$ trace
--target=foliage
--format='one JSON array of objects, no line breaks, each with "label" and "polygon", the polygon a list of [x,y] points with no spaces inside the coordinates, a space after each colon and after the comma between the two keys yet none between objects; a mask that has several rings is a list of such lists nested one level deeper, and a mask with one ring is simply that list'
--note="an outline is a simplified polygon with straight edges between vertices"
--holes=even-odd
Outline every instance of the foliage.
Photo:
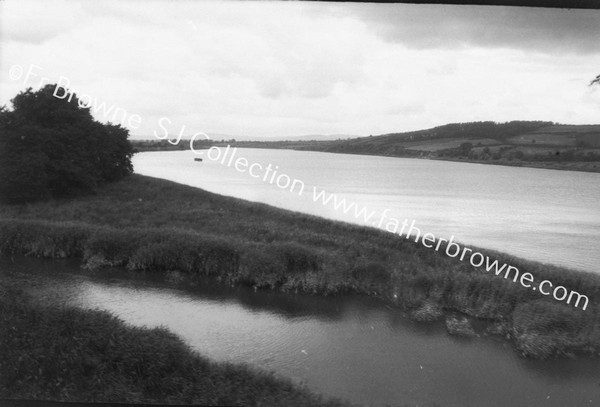
[{"label": "foliage", "polygon": [[132,172],[131,158],[133,151],[127,139],[128,131],[119,125],[102,124],[94,120],[88,108],[80,106],[76,95],[62,99],[53,95],[57,85],[47,85],[34,93],[30,88],[16,96],[12,101],[13,109],[1,108],[0,113],[0,198],[7,203],[21,203],[74,195],[80,193],[93,191],[99,185],[122,178]]}]

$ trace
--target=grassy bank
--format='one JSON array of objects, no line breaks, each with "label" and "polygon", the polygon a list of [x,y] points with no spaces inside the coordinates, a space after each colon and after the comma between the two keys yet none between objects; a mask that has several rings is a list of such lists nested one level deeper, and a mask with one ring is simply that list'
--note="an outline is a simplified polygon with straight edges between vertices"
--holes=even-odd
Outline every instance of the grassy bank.
[{"label": "grassy bank", "polygon": [[588,296],[591,302],[587,310],[576,309],[460,261],[390,233],[282,210],[265,205],[222,196],[167,181],[136,175],[105,187],[96,195],[67,200],[16,206],[0,206],[0,252],[5,255],[20,254],[41,257],[81,257],[88,268],[117,265],[133,270],[160,272],[176,270],[191,275],[211,275],[228,284],[242,284],[262,288],[330,295],[351,292],[378,297],[390,304],[406,309],[415,319],[434,320],[456,312],[490,321],[490,332],[511,337],[521,354],[538,358],[581,353],[596,355],[600,352],[600,276],[531,262],[488,250],[480,250],[483,254],[533,274],[537,282],[546,279]]},{"label": "grassy bank", "polygon": [[99,402],[154,403],[208,405],[277,406],[342,406],[342,402],[324,400],[306,390],[294,386],[288,381],[238,365],[215,363],[193,352],[176,336],[164,329],[148,329],[131,327],[106,312],[42,306],[10,281],[0,281],[0,398]]}]

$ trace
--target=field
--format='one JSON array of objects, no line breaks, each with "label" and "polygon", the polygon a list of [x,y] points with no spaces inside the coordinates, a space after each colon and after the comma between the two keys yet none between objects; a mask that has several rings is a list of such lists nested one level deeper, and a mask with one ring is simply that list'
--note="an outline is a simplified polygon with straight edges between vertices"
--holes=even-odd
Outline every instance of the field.
[{"label": "field", "polygon": [[[226,140],[197,143],[195,148],[204,148],[229,145],[242,148],[288,149],[339,153],[418,158],[473,162],[489,164],[546,168],[579,171],[600,172],[600,125],[564,125],[547,122],[511,122],[505,123],[483,122],[450,124],[420,131],[324,141],[312,140],[280,141],[244,141]],[[134,147],[139,151],[151,151],[181,149],[189,149],[189,141],[184,141],[175,146],[165,141],[133,141]]]}]

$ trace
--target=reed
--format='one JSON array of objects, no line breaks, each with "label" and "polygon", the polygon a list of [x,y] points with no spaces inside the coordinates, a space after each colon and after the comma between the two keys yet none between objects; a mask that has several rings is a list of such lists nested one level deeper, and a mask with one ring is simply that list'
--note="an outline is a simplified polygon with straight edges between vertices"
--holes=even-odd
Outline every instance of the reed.
[{"label": "reed", "polygon": [[[219,195],[167,181],[134,175],[102,188],[98,194],[67,200],[46,202],[19,206],[0,206],[0,253],[48,257],[82,257],[84,267],[121,266],[133,270],[168,273],[173,272],[214,276],[224,283],[248,285],[260,288],[328,295],[352,292],[376,297],[392,305],[405,309],[417,319],[439,319],[444,314],[459,313],[471,317],[507,324],[518,350],[529,357],[544,357],[577,353],[598,355],[600,351],[600,276],[525,260],[504,253],[471,247],[482,254],[519,268],[522,274],[529,271],[537,282],[546,279],[588,296],[591,303],[587,310],[577,309],[496,275],[399,236],[376,229],[337,222]],[[550,347],[537,345],[542,337],[564,336],[553,328],[535,325],[540,314],[544,320],[559,322],[566,318],[577,322],[572,335]]]},{"label": "reed", "polygon": [[163,328],[148,329],[132,327],[107,312],[41,305],[12,282],[0,280],[0,398],[8,399],[51,400],[74,402],[141,403],[212,405],[276,406],[343,406],[348,404],[333,399],[327,400],[272,374],[259,372],[247,366],[213,362],[193,351],[176,336]]}]

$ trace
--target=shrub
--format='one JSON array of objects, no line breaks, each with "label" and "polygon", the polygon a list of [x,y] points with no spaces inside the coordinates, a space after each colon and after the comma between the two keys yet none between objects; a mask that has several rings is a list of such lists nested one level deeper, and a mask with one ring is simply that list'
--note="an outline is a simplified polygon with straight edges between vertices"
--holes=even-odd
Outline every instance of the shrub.
[{"label": "shrub", "polygon": [[12,99],[13,109],[0,108],[0,197],[7,203],[23,203],[55,197],[71,196],[83,192],[92,191],[101,184],[119,179],[134,172],[131,162],[133,150],[128,140],[128,130],[118,125],[102,124],[94,120],[89,109],[80,107],[77,96],[62,98],[54,96],[55,88],[67,92],[56,85],[48,84],[34,93],[30,88],[20,93]]}]

